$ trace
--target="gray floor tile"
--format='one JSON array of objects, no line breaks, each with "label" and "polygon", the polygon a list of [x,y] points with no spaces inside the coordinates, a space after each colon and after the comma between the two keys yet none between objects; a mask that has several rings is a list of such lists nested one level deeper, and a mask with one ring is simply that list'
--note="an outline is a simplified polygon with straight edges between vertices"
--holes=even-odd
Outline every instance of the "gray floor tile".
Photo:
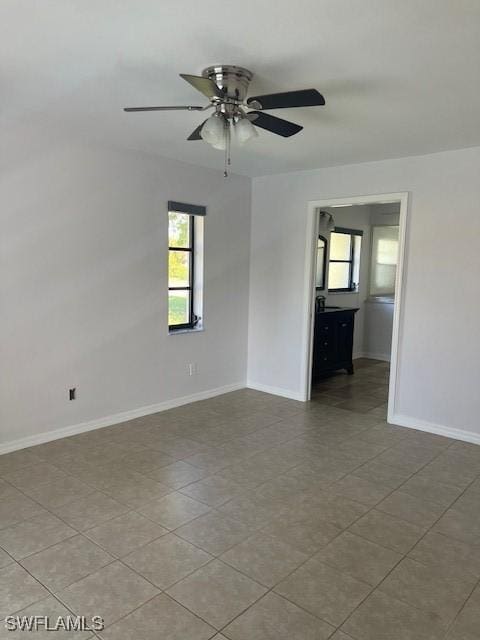
[{"label": "gray floor tile", "polygon": [[477,587],[456,619],[446,637],[446,640],[477,640],[480,636],[480,588]]},{"label": "gray floor tile", "polygon": [[471,503],[471,509],[465,510],[457,501],[441,518],[435,525],[433,529],[437,532],[462,541],[473,546],[477,546],[480,542],[480,512],[474,502]]},{"label": "gray floor tile", "polygon": [[0,568],[4,567],[13,562],[13,558],[3,550],[1,548],[0,551]]},{"label": "gray floor tile", "polygon": [[311,559],[274,588],[276,592],[306,610],[336,627],[341,624],[372,590],[371,586],[314,559]]},{"label": "gray floor tile", "polygon": [[462,491],[460,488],[436,482],[427,478],[416,475],[403,484],[401,489],[403,493],[407,493],[418,498],[427,500],[437,504],[445,509],[447,508],[458,498]]},{"label": "gray floor tile", "polygon": [[43,484],[54,483],[60,483],[68,477],[64,472],[52,465],[40,461],[39,463],[25,467],[4,476],[6,480],[21,490],[29,489]]},{"label": "gray floor tile", "polygon": [[359,502],[368,506],[374,506],[383,500],[393,490],[388,486],[384,485],[352,475],[348,475],[331,486],[331,490],[335,493]]},{"label": "gray floor tile", "polygon": [[220,629],[250,606],[266,592],[265,588],[232,568],[217,560],[216,559],[184,579],[168,590],[168,594],[187,608],[217,629]]},{"label": "gray floor tile", "polygon": [[120,557],[125,555],[155,539],[168,533],[168,530],[155,523],[134,511],[125,514],[90,529],[85,532],[86,536],[115,556]]},{"label": "gray floor tile", "polygon": [[126,455],[122,460],[127,467],[137,472],[145,474],[175,462],[175,458],[163,452],[150,449],[144,449],[146,450],[139,451]]},{"label": "gray floor tile", "polygon": [[470,574],[464,574],[458,571],[455,576],[452,571],[444,573],[441,568],[426,565],[408,558],[402,561],[387,577],[380,586],[380,590],[390,596],[437,616],[446,626],[451,623],[469,596],[477,580]]},{"label": "gray floor tile", "polygon": [[135,473],[130,477],[123,479],[119,479],[103,486],[102,489],[107,495],[119,502],[133,508],[137,508],[144,504],[173,492],[173,489],[139,473]]},{"label": "gray floor tile", "polygon": [[0,476],[4,476],[6,475],[39,463],[40,461],[39,457],[34,454],[31,450],[23,449],[22,450],[11,452],[0,456]]},{"label": "gray floor tile", "polygon": [[47,511],[35,502],[15,489],[13,494],[9,492],[6,497],[0,499],[0,530],[1,530],[33,517],[33,516],[47,513]]},{"label": "gray floor tile", "polygon": [[219,558],[225,562],[265,586],[272,587],[308,559],[308,555],[301,552],[279,540],[264,533],[258,533],[235,546]]},{"label": "gray floor tile", "polygon": [[111,498],[100,492],[96,492],[89,495],[52,509],[52,511],[74,528],[80,531],[86,530],[122,514],[128,511],[129,507]]},{"label": "gray floor tile", "polygon": [[101,637],[105,640],[158,640],[207,640],[215,635],[215,629],[187,610],[165,594],[160,594],[123,619],[111,626],[101,633]]},{"label": "gray floor tile", "polygon": [[391,466],[405,472],[415,473],[432,460],[438,455],[439,451],[419,446],[413,443],[409,443],[407,438],[407,442],[404,441],[387,450],[376,458],[377,462]]},{"label": "gray floor tile", "polygon": [[161,589],[164,590],[171,586],[205,564],[212,560],[212,556],[172,533],[164,536],[135,551],[123,558],[123,562]]},{"label": "gray floor tile", "polygon": [[215,512],[211,512],[204,515],[176,530],[176,532],[179,536],[215,556],[220,555],[246,538],[252,532],[248,526],[219,514]]},{"label": "gray floor tile", "polygon": [[[292,638],[343,640],[479,640],[480,589],[468,597],[480,575],[480,447],[385,423],[388,364],[366,359],[356,360],[356,375],[337,374],[315,386],[312,403],[301,403],[246,389],[6,455],[0,456],[0,570],[0,597],[27,614],[64,615],[65,607],[54,599],[1,548],[14,552],[31,572],[75,606],[80,614],[103,613],[109,626],[100,637],[147,640],[161,636],[168,640],[210,639],[251,640]],[[168,588],[181,604],[158,590]]]},{"label": "gray floor tile", "polygon": [[341,533],[342,529],[329,522],[317,517],[311,516],[312,517],[302,519],[285,521],[282,517],[273,520],[261,530],[265,533],[280,540],[298,550],[310,556],[324,547],[333,539]]},{"label": "gray floor tile", "polygon": [[302,503],[302,499],[297,501],[297,505],[291,509],[295,519],[297,512],[300,516],[302,505],[305,506],[304,518],[310,517],[313,508],[316,516],[331,523],[341,529],[347,528],[369,510],[368,506],[333,493],[327,493],[328,489],[324,495],[313,495],[311,501],[308,497]]},{"label": "gray floor tile", "polygon": [[89,495],[95,491],[93,487],[75,478],[67,476],[60,482],[55,482],[32,487],[25,490],[26,494],[46,508],[49,509],[53,507],[57,507],[76,499]]},{"label": "gray floor tile", "polygon": [[439,640],[444,636],[445,630],[437,616],[417,609],[407,604],[376,591],[366,599],[343,626],[342,630],[357,640]]},{"label": "gray floor tile", "polygon": [[363,465],[352,472],[352,475],[390,488],[392,491],[404,483],[410,476],[410,472],[405,472],[399,469],[381,463],[376,460],[372,460]]},{"label": "gray floor tile", "polygon": [[479,470],[476,464],[475,465],[469,464],[469,460],[465,457],[460,455],[454,456],[447,453],[438,457],[428,465],[422,469],[419,475],[434,481],[451,485],[464,489],[478,476]]},{"label": "gray floor tile", "polygon": [[157,448],[164,453],[168,454],[175,459],[181,460],[183,458],[196,453],[202,451],[206,448],[204,444],[195,440],[179,437],[176,437],[168,439],[161,437],[157,443],[148,444],[153,448]]},{"label": "gray floor tile", "polygon": [[[23,638],[32,638],[35,640],[52,640],[52,635],[55,640],[89,640],[93,638],[92,632],[87,630],[81,631],[60,629],[53,631],[46,629],[42,626],[41,620],[38,628],[32,631],[10,631],[6,629],[4,625],[0,625],[0,640],[17,640]],[[59,617],[66,621],[68,617],[72,617],[71,612],[52,595],[28,606],[15,614],[15,616],[30,618],[36,616],[43,618],[48,618],[48,623],[50,627],[55,627]]]},{"label": "gray floor tile", "polygon": [[400,553],[407,553],[422,536],[426,529],[414,524],[374,509],[361,518],[350,527],[349,531]]},{"label": "gray floor tile", "polygon": [[209,511],[210,507],[202,503],[180,493],[174,492],[158,500],[152,501],[138,508],[138,511],[147,517],[170,530],[177,528]]},{"label": "gray floor tile", "polygon": [[101,567],[111,562],[113,558],[105,551],[81,535],[77,535],[26,558],[21,563],[30,573],[49,589],[55,592],[96,571]]},{"label": "gray floor tile", "polygon": [[180,460],[170,465],[157,469],[148,473],[148,476],[174,489],[179,489],[193,482],[203,479],[209,473]]},{"label": "gray floor tile", "polygon": [[330,637],[334,628],[323,621],[296,606],[275,593],[269,593],[261,599],[224,629],[227,636],[233,640],[325,640]]},{"label": "gray floor tile", "polygon": [[230,459],[219,456],[220,452],[213,448],[209,450],[200,452],[186,458],[184,461],[191,465],[208,472],[212,474],[217,472],[225,468],[231,464],[234,464],[237,456],[234,456]]},{"label": "gray floor tile", "polygon": [[18,496],[24,495],[15,487],[9,483],[4,480],[0,478],[0,501],[1,501]]},{"label": "gray floor tile", "polygon": [[367,583],[376,586],[393,568],[402,558],[400,554],[346,531],[336,538],[314,556],[318,560]]},{"label": "gray floor tile", "polygon": [[16,563],[13,563],[0,570],[0,617],[3,618],[7,615],[12,614],[39,600],[43,599],[49,595],[48,591],[26,571]]},{"label": "gray floor tile", "polygon": [[419,498],[411,495],[400,490],[397,490],[375,507],[380,511],[387,513],[392,516],[397,517],[422,527],[431,527],[440,517],[444,511],[444,507],[423,498]]},{"label": "gray floor tile", "polygon": [[410,557],[426,565],[441,567],[444,572],[448,572],[450,568],[455,572],[461,571],[474,576],[480,579],[480,544],[473,546],[468,545],[460,541],[432,531],[430,531],[421,539],[409,553]]},{"label": "gray floor tile", "polygon": [[238,484],[231,480],[218,476],[212,476],[184,487],[180,491],[181,493],[206,504],[212,507],[218,507],[239,494],[243,493],[244,489]]},{"label": "gray floor tile", "polygon": [[58,594],[59,599],[78,615],[84,615],[88,617],[101,616],[107,626],[112,624],[158,594],[159,590],[137,574],[120,563],[116,561],[62,590]]},{"label": "gray floor tile", "polygon": [[75,535],[76,531],[67,525],[56,517],[49,513],[46,513],[35,516],[29,520],[27,520],[0,531],[0,545],[16,559],[20,559],[37,552],[65,539]]},{"label": "gray floor tile", "polygon": [[252,530],[261,528],[273,519],[277,514],[276,510],[271,506],[260,504],[256,501],[254,495],[241,495],[218,507],[217,511],[222,514],[228,517],[239,521],[250,527]]}]

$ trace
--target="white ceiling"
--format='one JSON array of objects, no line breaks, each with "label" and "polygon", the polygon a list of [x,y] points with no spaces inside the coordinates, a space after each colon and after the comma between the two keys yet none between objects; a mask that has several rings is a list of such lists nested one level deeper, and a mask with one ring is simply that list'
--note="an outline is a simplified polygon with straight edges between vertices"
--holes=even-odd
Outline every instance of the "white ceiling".
[{"label": "white ceiling", "polygon": [[205,66],[216,63],[242,65],[255,72],[250,94],[316,87],[325,95],[327,106],[269,112],[302,124],[306,129],[288,140],[261,130],[259,138],[242,148],[234,147],[232,171],[252,176],[419,154],[480,144],[480,2],[476,0],[294,0],[115,0],[2,0],[0,4],[0,126],[5,133],[33,126],[43,130],[73,134],[213,168],[222,168],[223,155],[203,142],[186,142],[186,138],[202,119],[202,113],[184,112],[125,114],[121,107],[162,104],[203,104],[202,96],[178,76],[179,72],[199,74]]}]

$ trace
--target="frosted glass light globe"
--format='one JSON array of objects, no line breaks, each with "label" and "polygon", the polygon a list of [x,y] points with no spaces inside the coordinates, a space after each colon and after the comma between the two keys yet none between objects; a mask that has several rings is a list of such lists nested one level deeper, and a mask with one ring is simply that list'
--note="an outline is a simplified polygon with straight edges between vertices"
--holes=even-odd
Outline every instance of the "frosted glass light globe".
[{"label": "frosted glass light globe", "polygon": [[[217,148],[225,148],[225,122],[224,117],[218,114],[214,114],[206,120],[200,132],[200,136],[208,143]],[[217,146],[222,144],[224,146]]]},{"label": "frosted glass light globe", "polygon": [[253,125],[248,118],[242,118],[235,124],[235,131],[237,139],[240,144],[244,144],[253,138],[258,136],[258,133]]}]

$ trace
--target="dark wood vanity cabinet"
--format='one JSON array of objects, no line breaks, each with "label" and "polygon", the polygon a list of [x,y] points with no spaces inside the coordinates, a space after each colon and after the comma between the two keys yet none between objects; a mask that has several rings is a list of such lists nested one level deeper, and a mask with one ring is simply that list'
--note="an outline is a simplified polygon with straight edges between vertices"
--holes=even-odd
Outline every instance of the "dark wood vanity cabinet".
[{"label": "dark wood vanity cabinet", "polygon": [[353,374],[352,351],[353,351],[354,317],[358,309],[354,308],[342,308],[334,309],[326,307],[325,311],[317,312],[315,318],[312,379],[313,383],[324,375],[344,368],[349,374]]}]

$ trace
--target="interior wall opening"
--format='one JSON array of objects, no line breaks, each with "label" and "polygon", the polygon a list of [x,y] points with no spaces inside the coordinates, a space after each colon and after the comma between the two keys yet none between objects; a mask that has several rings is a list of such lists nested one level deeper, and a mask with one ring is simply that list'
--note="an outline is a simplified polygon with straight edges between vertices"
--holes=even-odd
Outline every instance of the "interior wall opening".
[{"label": "interior wall opening", "polygon": [[[369,413],[386,419],[389,407],[389,395],[395,391],[389,381],[393,353],[396,366],[396,345],[392,346],[394,333],[395,310],[400,279],[401,240],[405,221],[401,219],[402,203],[400,199],[384,201],[376,197],[370,202],[334,203],[322,203],[314,208],[313,241],[313,297],[311,319],[311,333],[308,398],[313,402],[362,413]],[[403,204],[405,217],[406,199]]]}]

